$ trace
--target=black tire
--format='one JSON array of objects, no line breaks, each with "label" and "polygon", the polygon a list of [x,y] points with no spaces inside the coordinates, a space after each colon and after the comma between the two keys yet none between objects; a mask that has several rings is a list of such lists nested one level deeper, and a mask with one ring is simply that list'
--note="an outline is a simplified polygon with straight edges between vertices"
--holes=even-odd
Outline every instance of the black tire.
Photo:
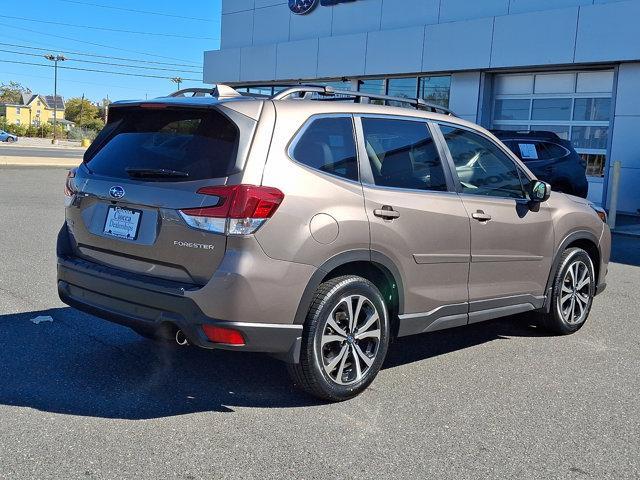
[{"label": "black tire", "polygon": [[[382,296],[377,288],[369,281],[361,277],[348,275],[335,278],[322,283],[317,289],[306,318],[303,332],[300,359],[300,363],[288,365],[289,372],[295,384],[307,393],[322,399],[332,401],[342,401],[355,397],[363,391],[373,382],[383,363],[388,349],[390,333],[388,313]],[[351,303],[353,314],[356,319],[356,325],[349,330],[348,314],[343,311],[347,308],[347,302]],[[345,327],[340,331],[348,336],[340,335],[329,323],[332,318],[335,326]],[[327,370],[341,354],[343,359],[327,374]],[[364,336],[366,331],[380,338],[358,338],[358,335]],[[321,341],[340,337],[346,340],[332,340],[323,346]],[[369,322],[377,314],[378,321],[367,328]],[[367,359],[357,356],[361,354],[366,355]],[[334,371],[336,378],[331,378]],[[355,314],[359,309],[360,315]]]},{"label": "black tire", "polygon": [[15,142],[15,139],[11,137],[8,137],[6,141],[6,142],[11,143]]},{"label": "black tire", "polygon": [[[595,273],[592,261],[587,252],[580,248],[570,248],[563,252],[553,283],[552,294],[550,302],[550,311],[538,314],[542,325],[552,333],[563,335],[571,334],[579,330],[587,320],[592,304],[595,293]],[[578,264],[578,271],[585,272],[589,280],[589,285],[577,291],[569,286],[566,279],[570,268],[575,268]],[[568,321],[568,310],[572,316],[580,312],[579,317]],[[567,305],[567,311],[561,306],[563,295],[568,299],[563,305]],[[586,298],[584,305],[581,299]],[[575,305],[576,309],[571,311]],[[573,289],[573,293],[568,291]],[[580,297],[576,297],[579,293]]]}]

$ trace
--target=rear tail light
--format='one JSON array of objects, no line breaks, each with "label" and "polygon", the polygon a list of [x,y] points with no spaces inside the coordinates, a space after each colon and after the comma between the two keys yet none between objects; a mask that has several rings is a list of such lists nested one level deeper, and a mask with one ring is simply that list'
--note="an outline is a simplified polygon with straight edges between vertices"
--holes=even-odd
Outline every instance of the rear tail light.
[{"label": "rear tail light", "polygon": [[77,190],[74,184],[74,180],[76,173],[76,167],[68,171],[65,184],[64,191],[65,196],[70,197],[75,194]]},{"label": "rear tail light", "polygon": [[203,330],[210,342],[231,345],[236,345],[241,346],[246,344],[243,336],[239,331],[231,329],[209,325],[203,325]]},{"label": "rear tail light", "polygon": [[254,233],[269,218],[274,214],[284,198],[284,194],[276,188],[241,184],[242,185],[226,186],[204,187],[196,192],[200,194],[219,197],[216,205],[197,208],[192,208],[179,210],[180,214],[187,224],[195,228],[217,233],[225,233],[231,235],[246,235]]}]

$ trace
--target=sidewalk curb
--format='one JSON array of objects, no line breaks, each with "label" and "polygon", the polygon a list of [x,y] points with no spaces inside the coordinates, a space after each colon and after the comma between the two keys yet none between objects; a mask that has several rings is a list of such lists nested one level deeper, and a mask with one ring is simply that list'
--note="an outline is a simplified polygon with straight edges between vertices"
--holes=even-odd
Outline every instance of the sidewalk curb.
[{"label": "sidewalk curb", "polygon": [[[7,144],[6,148],[24,148],[26,149],[30,148],[37,149],[64,150],[86,150],[86,147],[77,146],[45,145],[37,145],[30,144],[32,145],[13,143],[9,143],[11,144]],[[2,148],[5,148],[4,146],[0,146],[0,151],[2,151]]]},{"label": "sidewalk curb", "polygon": [[0,156],[0,167],[63,167],[70,168],[78,166],[82,161],[81,157],[77,159],[59,158],[37,157],[6,157]]}]

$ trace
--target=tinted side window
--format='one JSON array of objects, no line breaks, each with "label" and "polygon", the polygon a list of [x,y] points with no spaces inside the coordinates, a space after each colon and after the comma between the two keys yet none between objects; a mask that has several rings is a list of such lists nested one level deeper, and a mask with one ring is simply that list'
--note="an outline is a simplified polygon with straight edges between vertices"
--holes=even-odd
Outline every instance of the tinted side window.
[{"label": "tinted side window", "polygon": [[437,150],[426,123],[407,120],[376,118],[362,118],[363,129],[366,149],[376,185],[412,189],[443,191],[447,190],[446,180],[441,162]]},{"label": "tinted side window", "polygon": [[294,145],[292,155],[295,160],[317,170],[353,180],[358,180],[358,170],[355,143],[353,133],[353,125],[351,117],[327,117],[313,120],[307,127]]},{"label": "tinted side window", "polygon": [[516,164],[493,143],[489,139],[464,129],[447,126],[440,126],[454,161],[457,174],[462,185],[463,192],[468,194],[494,196],[513,198],[525,198],[525,193]]}]

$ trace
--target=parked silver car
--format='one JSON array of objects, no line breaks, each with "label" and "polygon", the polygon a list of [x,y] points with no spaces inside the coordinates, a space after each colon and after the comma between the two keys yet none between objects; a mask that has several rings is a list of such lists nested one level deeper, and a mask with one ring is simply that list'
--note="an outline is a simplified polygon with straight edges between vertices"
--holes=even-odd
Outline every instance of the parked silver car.
[{"label": "parked silver car", "polygon": [[583,199],[554,192],[488,131],[418,99],[394,98],[313,86],[293,86],[272,97],[251,96],[220,85],[214,91],[192,90],[153,100],[120,102],[110,106],[109,122],[86,153],[83,163],[68,176],[66,220],[58,239],[58,288],[61,299],[73,307],[130,327],[143,335],[174,338],[181,345],[270,353],[288,362],[295,383],[315,396],[335,401],[350,398],[365,390],[380,370],[392,338],[471,324],[522,312],[536,312],[547,329],[563,335],[577,331],[587,320],[594,296],[605,288],[611,237],[604,212]]}]

